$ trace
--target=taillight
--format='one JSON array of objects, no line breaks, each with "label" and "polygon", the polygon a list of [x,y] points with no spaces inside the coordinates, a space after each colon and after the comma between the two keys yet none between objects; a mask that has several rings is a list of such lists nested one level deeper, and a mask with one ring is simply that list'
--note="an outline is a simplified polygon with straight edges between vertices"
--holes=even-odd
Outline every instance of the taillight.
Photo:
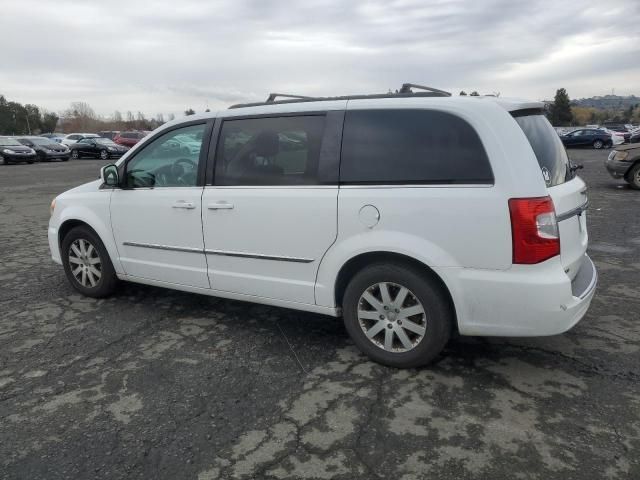
[{"label": "taillight", "polygon": [[513,264],[536,264],[558,255],[560,251],[560,243],[554,206],[551,198],[547,197],[525,198],[516,198],[508,200],[511,220],[513,252]]}]

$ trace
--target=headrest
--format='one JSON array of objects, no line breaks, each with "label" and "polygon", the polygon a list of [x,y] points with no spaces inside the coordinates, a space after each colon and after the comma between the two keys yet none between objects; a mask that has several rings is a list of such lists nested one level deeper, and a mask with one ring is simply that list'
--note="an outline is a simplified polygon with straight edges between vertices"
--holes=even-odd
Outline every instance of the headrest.
[{"label": "headrest", "polygon": [[256,155],[265,157],[269,157],[275,155],[279,152],[279,137],[275,132],[271,131],[262,131],[257,135],[255,142],[254,151]]}]

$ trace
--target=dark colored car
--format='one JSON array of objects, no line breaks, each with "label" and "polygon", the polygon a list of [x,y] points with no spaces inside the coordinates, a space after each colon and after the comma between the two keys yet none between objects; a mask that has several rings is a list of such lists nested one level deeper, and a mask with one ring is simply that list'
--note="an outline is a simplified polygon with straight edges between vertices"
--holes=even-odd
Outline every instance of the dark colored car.
[{"label": "dark colored car", "polygon": [[605,162],[605,166],[612,177],[618,179],[622,178],[629,183],[632,188],[640,190],[640,145],[634,144],[629,145],[621,145],[611,152]]},{"label": "dark colored car", "polygon": [[116,135],[113,139],[114,142],[120,145],[131,147],[138,143],[140,140],[146,136],[146,132],[133,131],[128,132],[121,132]]},{"label": "dark colored car", "polygon": [[631,134],[630,139],[630,143],[640,143],[640,129],[637,129]]},{"label": "dark colored car", "polygon": [[25,136],[23,137],[15,137],[20,143],[35,150],[37,157],[39,161],[50,161],[55,160],[68,161],[70,156],[70,151],[66,146],[56,142],[51,139],[39,136]]},{"label": "dark colored car", "polygon": [[117,144],[109,139],[99,137],[97,138],[84,138],[69,146],[71,153],[71,158],[77,159],[84,157],[90,157],[99,158],[105,160],[111,158],[119,158],[130,149],[128,148]]},{"label": "dark colored car", "polygon": [[607,148],[612,146],[612,141],[611,137],[612,136],[601,130],[595,129],[579,129],[560,136],[560,138],[565,147],[592,147],[596,149]]},{"label": "dark colored car", "polygon": [[35,162],[36,158],[36,152],[29,147],[25,146],[12,137],[0,137],[0,162],[5,164],[14,163],[26,162],[31,164]]}]

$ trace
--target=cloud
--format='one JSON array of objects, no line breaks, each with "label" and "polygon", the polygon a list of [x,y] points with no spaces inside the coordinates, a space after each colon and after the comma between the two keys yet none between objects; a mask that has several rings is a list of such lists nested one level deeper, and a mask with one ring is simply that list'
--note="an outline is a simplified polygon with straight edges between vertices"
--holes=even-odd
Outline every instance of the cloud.
[{"label": "cloud", "polygon": [[304,2],[219,0],[79,1],[5,0],[0,25],[4,40],[11,39],[11,48],[3,48],[3,67],[0,71],[0,94],[24,103],[35,103],[51,110],[62,110],[72,101],[86,101],[105,116],[116,110],[142,111],[148,114],[180,112],[185,109],[224,108],[234,102],[263,100],[271,90],[313,95],[384,92],[405,82],[423,83],[455,92],[463,89],[540,99],[552,97],[558,87],[565,87],[573,98],[608,93],[612,87],[619,93],[640,93],[640,54],[640,34],[637,29],[640,5],[636,0],[565,2],[541,0],[520,1],[512,0],[469,1],[377,0],[370,1],[308,0]]}]

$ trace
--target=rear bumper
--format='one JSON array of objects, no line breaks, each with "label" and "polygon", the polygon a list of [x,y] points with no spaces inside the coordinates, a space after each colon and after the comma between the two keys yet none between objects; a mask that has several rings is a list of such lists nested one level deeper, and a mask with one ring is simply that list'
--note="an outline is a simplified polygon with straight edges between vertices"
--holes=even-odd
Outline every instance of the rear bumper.
[{"label": "rear bumper", "polygon": [[493,271],[469,269],[441,269],[437,272],[442,275],[449,287],[455,304],[459,330],[464,335],[497,336],[545,336],[559,334],[571,329],[586,314],[596,290],[597,280],[597,271],[591,259],[585,254],[583,262],[573,281],[567,276],[558,256],[538,265],[515,265],[506,271]]}]

